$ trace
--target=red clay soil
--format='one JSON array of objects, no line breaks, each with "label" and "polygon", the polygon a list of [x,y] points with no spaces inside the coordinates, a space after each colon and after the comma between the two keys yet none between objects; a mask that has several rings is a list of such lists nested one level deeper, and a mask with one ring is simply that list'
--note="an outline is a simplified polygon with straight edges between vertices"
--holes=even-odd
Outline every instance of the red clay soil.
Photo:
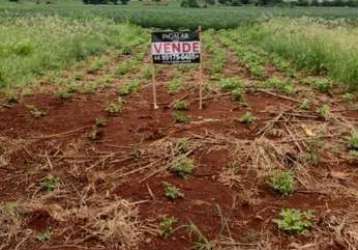
[{"label": "red clay soil", "polygon": [[[105,113],[103,108],[109,100],[116,98],[115,91],[106,90],[94,95],[77,95],[70,100],[63,101],[51,95],[37,95],[25,98],[18,104],[13,107],[0,109],[0,126],[1,136],[16,139],[28,139],[37,139],[37,141],[13,154],[8,168],[0,168],[0,201],[4,202],[21,200],[34,194],[34,187],[48,174],[60,176],[67,186],[73,185],[77,190],[83,190],[89,183],[88,177],[82,168],[77,176],[66,170],[66,164],[61,166],[32,173],[31,166],[46,162],[46,154],[53,157],[57,156],[53,145],[67,149],[68,155],[72,152],[84,156],[117,150],[131,152],[134,145],[144,145],[166,137],[183,137],[197,135],[205,136],[209,133],[231,136],[238,139],[256,139],[256,134],[274,115],[262,111],[269,110],[279,111],[297,105],[290,101],[262,93],[248,93],[246,97],[247,107],[235,103],[230,96],[221,95],[216,98],[205,100],[205,110],[198,110],[197,92],[183,91],[175,95],[169,95],[162,85],[158,90],[159,110],[153,110],[151,89],[148,85],[142,91],[127,98],[124,111],[119,116],[111,116]],[[336,197],[328,197],[324,194],[312,192],[298,192],[288,197],[282,197],[271,191],[265,182],[247,169],[240,169],[238,174],[247,185],[245,190],[225,185],[219,180],[223,171],[231,162],[232,153],[220,148],[212,149],[204,145],[192,155],[197,167],[193,175],[184,180],[164,172],[142,181],[147,172],[142,172],[128,177],[125,182],[113,182],[112,194],[131,201],[147,201],[138,204],[141,221],[154,220],[157,224],[164,215],[177,217],[179,227],[193,222],[209,240],[216,239],[221,233],[227,236],[227,230],[222,231],[223,217],[228,221],[231,237],[242,243],[255,245],[260,239],[262,232],[270,232],[270,240],[275,249],[290,249],[289,245],[294,242],[302,245],[314,241],[313,235],[301,236],[293,236],[280,232],[272,222],[282,208],[289,207],[314,210],[316,214],[316,224],[319,229],[320,220],[331,212],[355,205],[355,200]],[[196,239],[196,235],[190,235],[186,227],[182,227],[167,239],[147,234],[140,244],[140,249],[147,250],[190,249]],[[60,229],[63,225],[54,219],[45,211],[38,210],[26,216],[26,223],[22,226],[41,233],[48,228]],[[193,119],[189,125],[176,124],[172,116],[171,101],[187,95],[191,106],[187,114]],[[174,184],[185,193],[184,198],[171,202],[163,194],[163,181]],[[54,237],[47,246],[35,240],[19,249],[79,249],[75,247],[52,248],[50,246],[62,245],[63,238]],[[95,142],[86,138],[98,117],[108,117],[108,123],[101,131],[102,136]],[[253,125],[244,125],[237,120],[248,110],[258,119]],[[323,164],[310,170],[311,175],[329,179],[329,173]],[[46,110],[48,114],[40,118],[34,118],[25,105],[33,105],[42,110]],[[104,172],[111,173],[130,163],[125,161],[109,169],[104,168]],[[318,249],[342,249],[333,241]],[[99,182],[96,186],[98,192],[106,193],[108,189]],[[343,171],[340,165],[332,164],[330,170]],[[352,172],[353,166],[345,165],[346,171]],[[248,194],[255,185],[256,191],[248,197]],[[59,201],[64,206],[70,201]],[[356,176],[349,183],[357,182]],[[80,148],[73,146],[78,141]],[[116,249],[108,245],[106,249]]]}]

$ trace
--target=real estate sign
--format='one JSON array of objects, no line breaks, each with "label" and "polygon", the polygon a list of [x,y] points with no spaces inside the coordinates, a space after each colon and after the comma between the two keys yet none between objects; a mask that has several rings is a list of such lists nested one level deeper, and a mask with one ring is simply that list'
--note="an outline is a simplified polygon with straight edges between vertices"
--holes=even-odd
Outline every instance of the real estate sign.
[{"label": "real estate sign", "polygon": [[200,36],[199,32],[195,31],[189,31],[173,32],[162,31],[158,32],[152,32],[152,48],[151,48],[153,63],[156,64],[173,64],[196,63],[200,63]]}]

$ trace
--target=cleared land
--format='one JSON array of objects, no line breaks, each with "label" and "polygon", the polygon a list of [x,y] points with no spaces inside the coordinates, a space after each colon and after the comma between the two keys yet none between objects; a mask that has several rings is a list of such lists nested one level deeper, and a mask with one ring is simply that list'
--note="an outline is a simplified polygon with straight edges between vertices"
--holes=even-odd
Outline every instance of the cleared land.
[{"label": "cleared land", "polygon": [[[283,19],[275,19],[268,23],[222,31],[206,30],[203,35],[205,83],[204,110],[198,110],[198,66],[160,66],[157,70],[159,110],[152,110],[151,74],[149,48],[149,30],[130,25],[101,20],[75,21],[60,17],[12,18],[1,19],[0,53],[2,89],[0,101],[0,249],[164,249],[330,249],[358,249],[358,172],[358,119],[356,87],[357,77],[348,62],[356,63],[355,27],[349,24],[318,23],[312,20],[294,20],[292,24]],[[327,47],[321,45],[324,38],[330,38]],[[283,21],[285,28],[296,32],[282,31]],[[332,65],[333,60],[339,60],[340,64]],[[341,59],[341,54],[353,59]]]}]

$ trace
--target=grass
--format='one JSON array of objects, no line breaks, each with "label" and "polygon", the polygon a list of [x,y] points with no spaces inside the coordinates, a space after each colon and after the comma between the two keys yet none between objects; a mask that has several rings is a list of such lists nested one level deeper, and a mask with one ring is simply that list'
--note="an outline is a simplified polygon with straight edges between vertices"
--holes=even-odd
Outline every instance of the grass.
[{"label": "grass", "polygon": [[[240,34],[243,40],[260,48],[269,53],[274,53],[293,62],[296,68],[308,71],[314,74],[325,75],[338,82],[344,84],[352,89],[357,89],[358,85],[358,42],[357,38],[358,30],[355,26],[346,24],[343,22],[328,22],[324,20],[319,20],[311,19],[307,17],[293,20],[283,18],[281,19],[270,20],[269,22],[252,27],[243,27],[238,29],[237,34]],[[320,91],[328,91],[330,84],[325,82],[319,82],[317,86]]]},{"label": "grass", "polygon": [[[120,49],[124,44],[128,43],[132,46],[134,36],[136,37],[137,43],[141,42],[145,32],[138,36],[138,28],[127,24],[116,25],[111,20],[101,20],[97,18],[89,21],[81,21],[65,19],[57,16],[33,16],[31,17],[1,18],[0,21],[0,59],[0,87],[10,86],[21,86],[33,82],[33,80],[41,77],[49,72],[55,73],[67,68],[71,65],[84,59],[92,55],[103,53],[109,49]],[[98,72],[104,65],[104,61],[97,59],[89,66],[88,71],[92,73]]]},{"label": "grass", "polygon": [[94,6],[81,4],[80,1],[58,1],[54,4],[49,5],[41,4],[37,5],[33,3],[11,4],[4,0],[0,0],[0,16],[30,16],[38,14],[50,15],[56,15],[79,20],[89,20],[97,17],[113,19],[116,22],[130,22],[145,27],[168,28],[174,29],[183,28],[189,28],[194,29],[201,25],[204,29],[213,28],[217,29],[230,28],[235,28],[239,25],[266,20],[275,17],[300,17],[304,16],[317,17],[328,19],[346,18],[353,21],[358,19],[355,8],[307,7],[259,7],[249,6],[231,7],[218,6],[202,9],[178,8],[179,3],[175,1],[171,2],[168,6],[151,6],[145,5],[140,2],[130,2],[128,6],[116,5],[102,5]]}]

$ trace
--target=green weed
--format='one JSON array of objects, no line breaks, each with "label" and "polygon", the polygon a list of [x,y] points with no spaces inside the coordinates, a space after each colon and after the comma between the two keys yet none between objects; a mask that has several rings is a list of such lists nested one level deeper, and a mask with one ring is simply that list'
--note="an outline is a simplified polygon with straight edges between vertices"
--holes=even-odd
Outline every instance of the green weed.
[{"label": "green weed", "polygon": [[240,122],[242,123],[249,124],[253,123],[256,119],[255,115],[254,117],[253,114],[251,112],[247,112],[242,116],[240,118]]},{"label": "green weed", "polygon": [[184,156],[184,157],[179,156],[179,159],[176,161],[174,163],[170,168],[170,171],[174,172],[176,175],[182,178],[186,178],[190,175],[191,175],[195,167],[194,162],[193,160],[189,158]]},{"label": "green weed", "polygon": [[178,222],[176,218],[174,217],[166,217],[162,219],[159,225],[160,234],[163,238],[167,238],[173,234],[174,230],[174,225]]},{"label": "green weed", "polygon": [[132,82],[124,84],[123,84],[119,87],[118,91],[117,91],[120,96],[126,96],[138,91],[140,87],[140,82],[138,81],[132,81]]},{"label": "green weed", "polygon": [[173,94],[177,93],[181,90],[183,89],[183,83],[181,79],[180,78],[176,78],[169,82],[168,86],[167,89],[168,87],[168,92],[169,94]]},{"label": "green weed", "polygon": [[276,191],[283,195],[288,195],[293,193],[294,191],[295,183],[294,178],[294,174],[290,171],[274,171],[269,178],[269,183],[272,188]]},{"label": "green weed", "polygon": [[283,209],[280,213],[280,218],[278,219],[274,219],[273,222],[277,224],[279,229],[284,231],[288,233],[297,234],[301,234],[306,232],[311,228],[313,224],[312,220],[314,217],[312,212],[310,211],[301,212],[301,211],[294,209]]},{"label": "green weed", "polygon": [[105,111],[106,111],[111,114],[117,114],[121,112],[122,112],[122,111],[124,107],[124,102],[120,96],[117,100],[113,101],[106,106]]},{"label": "green weed", "polygon": [[174,104],[174,109],[180,111],[184,111],[188,110],[189,105],[188,104],[185,100],[177,100]]},{"label": "green weed", "polygon": [[329,119],[331,116],[331,110],[329,105],[325,104],[323,105],[319,108],[317,109],[318,115],[319,113],[319,116],[325,120],[329,120]]},{"label": "green weed", "polygon": [[184,197],[184,193],[177,187],[169,183],[165,182],[163,182],[164,186],[164,193],[167,198],[171,200],[175,200],[179,198],[183,198]]},{"label": "green weed", "polygon": [[181,123],[186,124],[190,123],[191,119],[188,115],[183,112],[179,111],[175,111],[173,114],[173,117],[176,123]]},{"label": "green weed", "polygon": [[55,176],[49,175],[42,180],[40,184],[42,190],[46,191],[47,192],[51,192],[53,191],[60,186],[60,178]]},{"label": "green weed", "polygon": [[354,151],[358,151],[358,131],[352,131],[351,135],[348,139],[348,148]]}]

